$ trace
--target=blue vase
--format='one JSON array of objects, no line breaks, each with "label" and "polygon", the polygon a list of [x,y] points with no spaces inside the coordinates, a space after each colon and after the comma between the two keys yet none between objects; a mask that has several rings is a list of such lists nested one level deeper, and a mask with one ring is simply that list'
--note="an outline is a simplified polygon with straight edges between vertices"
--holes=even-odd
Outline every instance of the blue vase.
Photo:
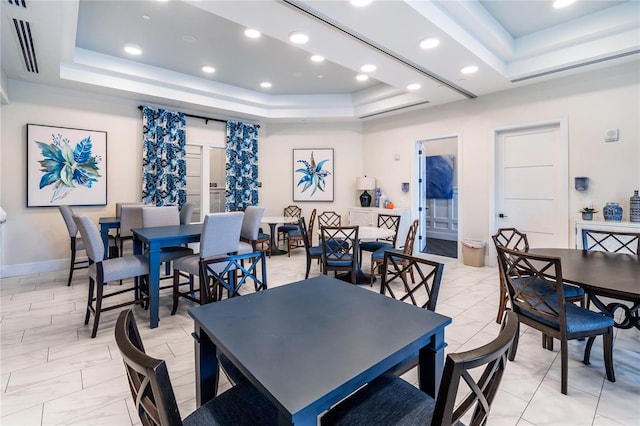
[{"label": "blue vase", "polygon": [[613,202],[607,202],[603,210],[603,214],[605,221],[621,221],[622,219],[623,210],[621,206],[617,203]]}]

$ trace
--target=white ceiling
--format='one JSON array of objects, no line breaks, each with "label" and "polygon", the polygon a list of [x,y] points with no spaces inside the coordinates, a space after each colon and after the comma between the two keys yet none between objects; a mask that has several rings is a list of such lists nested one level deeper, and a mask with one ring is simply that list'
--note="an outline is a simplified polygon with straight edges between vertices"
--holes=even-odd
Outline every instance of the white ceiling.
[{"label": "white ceiling", "polygon": [[[554,9],[550,1],[375,1],[367,7],[355,8],[347,1],[238,1],[173,1],[2,0],[2,69],[7,78],[116,95],[195,112],[258,119],[363,119],[477,97],[523,85],[574,74],[627,61],[640,61],[640,1],[579,1],[564,9]],[[13,21],[29,24],[39,72],[28,72]],[[364,84],[354,79],[362,64],[375,64],[377,69]],[[290,44],[288,37],[293,30],[307,32],[311,40],[303,46]],[[122,51],[125,43],[135,43],[143,48],[143,54],[133,59]],[[434,36],[442,41],[438,47],[429,51],[418,47],[419,40]],[[263,37],[252,41],[243,35],[245,27],[262,31]],[[461,67],[475,64],[479,71],[468,76],[460,73]],[[217,72],[207,76],[200,70],[203,65],[215,66]],[[312,54],[325,56],[325,62],[318,64],[309,61]],[[408,83],[420,83],[422,88],[414,92],[405,90]],[[271,81],[271,89],[261,89],[261,81]]]}]

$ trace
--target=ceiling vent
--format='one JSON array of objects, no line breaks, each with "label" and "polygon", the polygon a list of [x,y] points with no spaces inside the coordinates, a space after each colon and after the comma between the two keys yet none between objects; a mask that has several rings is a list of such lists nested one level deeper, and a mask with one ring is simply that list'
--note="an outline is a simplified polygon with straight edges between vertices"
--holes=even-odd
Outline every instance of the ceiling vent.
[{"label": "ceiling vent", "polygon": [[428,101],[419,102],[402,106],[381,111],[357,117],[360,119],[365,119],[375,117],[379,117],[379,116],[388,114],[393,112],[397,112],[422,106],[431,103]]},{"label": "ceiling vent", "polygon": [[[35,50],[31,34],[31,30],[29,22],[13,18],[14,27],[17,39],[19,43],[21,51],[22,51],[23,59],[27,71],[34,73],[39,73]],[[22,5],[25,2],[22,0]],[[16,3],[18,1],[12,0]]]}]

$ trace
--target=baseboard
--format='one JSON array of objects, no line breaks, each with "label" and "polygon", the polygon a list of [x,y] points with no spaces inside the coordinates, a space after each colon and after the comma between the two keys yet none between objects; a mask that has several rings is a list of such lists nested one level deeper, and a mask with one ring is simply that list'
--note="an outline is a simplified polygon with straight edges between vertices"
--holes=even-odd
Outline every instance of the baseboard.
[{"label": "baseboard", "polygon": [[[70,261],[69,257],[68,259],[62,259],[47,261],[30,263],[11,265],[2,265],[0,272],[0,278],[6,278],[23,275],[27,275],[37,273],[44,273],[64,270],[68,270]],[[86,260],[86,257],[80,257],[75,260],[79,261]]]}]

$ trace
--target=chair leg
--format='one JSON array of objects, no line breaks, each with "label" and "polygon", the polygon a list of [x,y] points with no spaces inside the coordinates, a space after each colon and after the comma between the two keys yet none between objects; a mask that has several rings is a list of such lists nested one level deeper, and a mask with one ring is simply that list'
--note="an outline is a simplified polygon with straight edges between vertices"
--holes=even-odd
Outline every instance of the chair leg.
[{"label": "chair leg", "polygon": [[[172,308],[171,315],[175,315],[178,306],[179,300],[179,277],[180,275],[178,270],[174,270],[173,283],[173,303]],[[192,292],[193,290],[193,285],[191,284],[190,288]]]},{"label": "chair leg", "polygon": [[501,324],[506,308],[506,304],[507,300],[506,291],[505,287],[502,281],[502,279],[500,279],[500,285],[499,306],[496,321],[499,324]]},{"label": "chair leg", "polygon": [[590,355],[593,344],[595,340],[595,336],[590,336],[587,340],[584,353],[583,362],[586,365],[590,365]]},{"label": "chair leg", "polygon": [[607,378],[610,382],[615,382],[615,376],[612,357],[613,335],[613,328],[609,327],[608,333],[603,335],[603,352],[606,372]]},{"label": "chair leg", "polygon": [[568,342],[561,339],[561,349],[560,353],[561,359],[561,393],[567,396],[568,380]]},{"label": "chair leg", "polygon": [[71,255],[70,266],[68,282],[67,286],[70,286],[72,279],[75,263],[76,254],[75,245],[75,239],[72,239],[71,244]]},{"label": "chair leg", "polygon": [[96,301],[94,317],[94,322],[91,337],[94,338],[96,337],[100,317],[103,294],[104,283],[97,283],[96,288]]},{"label": "chair leg", "polygon": [[517,351],[519,339],[520,325],[518,322],[516,333],[511,347],[509,351],[508,356],[509,361],[513,361],[515,358]]},{"label": "chair leg", "polygon": [[95,285],[94,279],[90,278],[89,282],[88,297],[87,308],[84,325],[87,325],[89,321],[91,312],[92,300],[93,302],[94,295],[93,297]]},{"label": "chair leg", "polygon": [[308,255],[307,257],[306,262],[306,270],[305,279],[308,279],[310,271],[311,259]]}]

